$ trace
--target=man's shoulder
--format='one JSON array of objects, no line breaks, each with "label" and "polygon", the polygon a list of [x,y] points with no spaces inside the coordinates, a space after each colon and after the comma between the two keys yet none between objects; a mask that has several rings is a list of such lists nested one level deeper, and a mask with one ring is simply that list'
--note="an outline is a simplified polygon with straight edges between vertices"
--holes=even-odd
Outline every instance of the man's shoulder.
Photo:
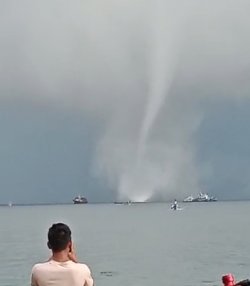
[{"label": "man's shoulder", "polygon": [[32,268],[32,273],[34,273],[45,267],[47,267],[45,266],[49,263],[48,262],[45,262],[41,263],[36,263]]},{"label": "man's shoulder", "polygon": [[75,263],[74,265],[78,267],[80,268],[78,269],[82,269],[81,270],[86,272],[89,273],[90,273],[90,269],[86,264],[82,263]]},{"label": "man's shoulder", "polygon": [[[84,275],[91,275],[91,273],[90,269],[86,264],[82,263],[77,263],[69,261],[68,263],[67,261],[67,267],[73,269],[77,270],[75,271],[79,271],[81,272],[86,274]],[[41,270],[42,272],[50,267],[51,262],[44,262],[42,263],[38,263],[33,266],[32,271],[33,274],[39,273]]]}]

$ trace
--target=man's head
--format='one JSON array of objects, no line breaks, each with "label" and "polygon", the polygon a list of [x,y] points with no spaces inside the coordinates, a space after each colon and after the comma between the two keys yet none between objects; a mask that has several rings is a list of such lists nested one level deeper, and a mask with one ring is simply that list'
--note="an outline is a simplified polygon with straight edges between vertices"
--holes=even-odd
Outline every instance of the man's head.
[{"label": "man's head", "polygon": [[65,250],[69,251],[71,247],[71,231],[69,227],[65,224],[61,223],[55,223],[57,224],[53,224],[49,229],[48,234],[48,245],[49,249],[51,249],[53,253],[65,251]]}]

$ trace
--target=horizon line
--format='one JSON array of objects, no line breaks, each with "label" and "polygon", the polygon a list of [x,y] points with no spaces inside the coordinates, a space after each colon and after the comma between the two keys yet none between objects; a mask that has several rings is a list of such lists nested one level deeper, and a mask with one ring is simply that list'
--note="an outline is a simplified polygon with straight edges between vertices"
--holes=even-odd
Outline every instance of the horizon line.
[{"label": "horizon line", "polygon": [[[73,203],[65,202],[61,203],[57,203],[53,202],[55,203],[16,203],[12,203],[11,207],[15,206],[47,206],[66,205],[76,205]],[[250,199],[225,199],[221,200],[216,201],[218,202],[239,202],[250,201]],[[153,201],[151,202],[132,202],[132,204],[144,204],[169,203],[173,202],[171,201]],[[115,201],[111,201],[109,202],[89,202],[82,205],[86,205],[107,204],[115,204]],[[9,203],[0,203],[0,207],[10,207],[8,204]],[[192,205],[192,202],[183,202],[181,203],[189,204],[191,203]],[[81,205],[83,204],[78,204]],[[215,201],[214,203],[216,203]]]}]

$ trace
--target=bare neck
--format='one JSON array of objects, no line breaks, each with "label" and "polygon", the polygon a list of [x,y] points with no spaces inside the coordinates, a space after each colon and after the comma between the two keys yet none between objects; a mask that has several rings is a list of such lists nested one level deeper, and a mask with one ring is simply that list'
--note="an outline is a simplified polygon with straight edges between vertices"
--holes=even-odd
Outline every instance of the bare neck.
[{"label": "bare neck", "polygon": [[54,252],[52,255],[51,259],[57,262],[65,262],[70,260],[68,256],[68,252],[66,251],[63,251],[59,252]]}]

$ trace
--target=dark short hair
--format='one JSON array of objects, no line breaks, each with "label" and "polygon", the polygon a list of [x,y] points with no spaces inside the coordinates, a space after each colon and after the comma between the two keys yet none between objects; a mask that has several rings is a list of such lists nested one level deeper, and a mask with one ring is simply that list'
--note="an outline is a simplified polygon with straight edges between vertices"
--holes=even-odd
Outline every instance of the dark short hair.
[{"label": "dark short hair", "polygon": [[49,229],[48,234],[48,247],[54,252],[59,252],[65,250],[70,242],[71,242],[71,231],[69,227],[66,224],[62,223],[55,223],[57,224],[53,224]]}]

